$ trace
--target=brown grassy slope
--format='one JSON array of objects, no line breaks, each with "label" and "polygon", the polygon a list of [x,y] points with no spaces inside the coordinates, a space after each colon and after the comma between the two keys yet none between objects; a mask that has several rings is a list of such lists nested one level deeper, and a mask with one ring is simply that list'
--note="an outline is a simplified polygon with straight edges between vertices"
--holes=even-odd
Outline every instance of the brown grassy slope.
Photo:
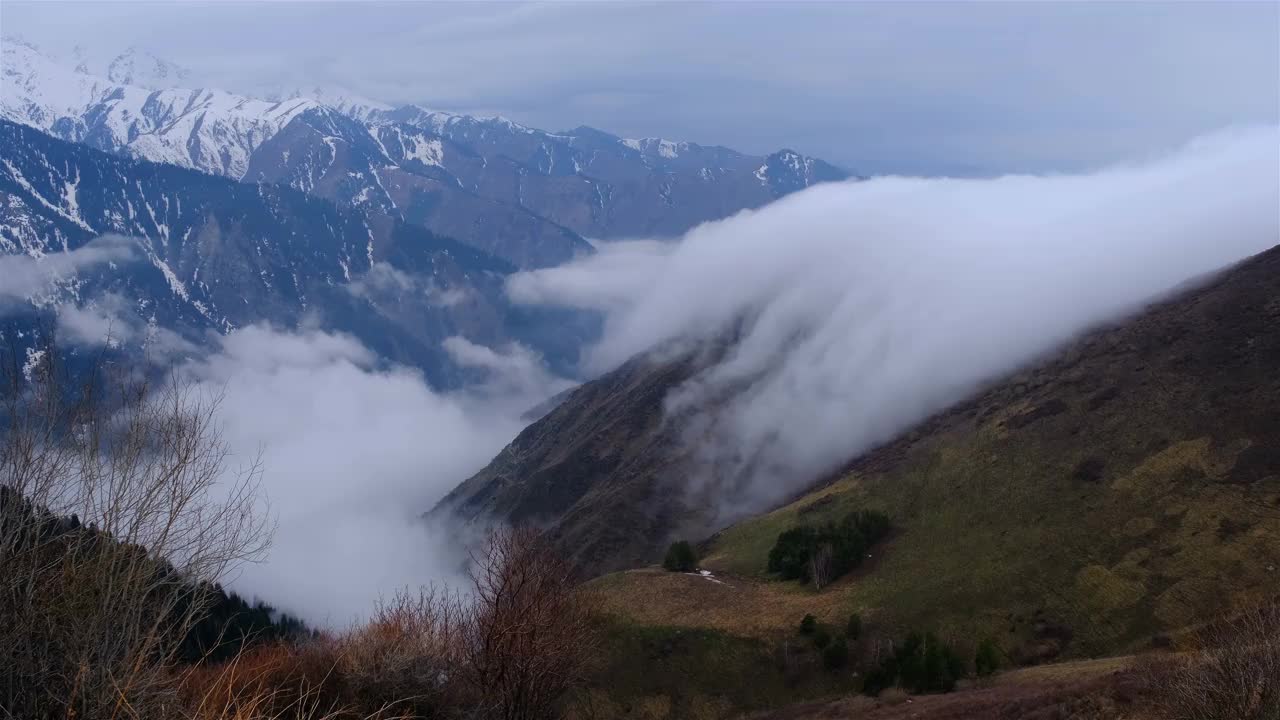
[{"label": "brown grassy slope", "polygon": [[885,692],[880,698],[853,696],[830,701],[799,704],[775,711],[750,716],[755,720],[833,720],[851,718],[866,720],[1058,720],[1158,720],[1151,710],[1153,688],[1132,665],[1131,657],[1102,660],[1080,661],[1007,672],[982,683],[970,684],[953,693],[942,695],[910,696],[894,691]]},{"label": "brown grassy slope", "polygon": [[[756,578],[751,616],[732,628],[673,594],[645,593],[644,621],[703,623],[752,635],[760,627],[786,628],[797,619],[797,593],[808,593],[816,614],[862,612],[873,624],[892,629],[933,627],[961,639],[992,636],[1020,661],[1105,654],[1144,646],[1153,636],[1187,627],[1241,603],[1280,593],[1280,360],[1280,249],[1273,249],[1220,276],[1209,284],[1083,339],[1051,361],[1016,375],[961,406],[935,417],[904,437],[856,460],[838,479],[775,511],[728,528],[711,541],[706,566],[744,578]],[[798,522],[826,520],[863,506],[885,510],[898,526],[894,539],[878,549],[875,568],[817,593],[764,579],[767,552],[780,531]],[[637,594],[641,577],[630,574],[606,579],[616,593]]]}]

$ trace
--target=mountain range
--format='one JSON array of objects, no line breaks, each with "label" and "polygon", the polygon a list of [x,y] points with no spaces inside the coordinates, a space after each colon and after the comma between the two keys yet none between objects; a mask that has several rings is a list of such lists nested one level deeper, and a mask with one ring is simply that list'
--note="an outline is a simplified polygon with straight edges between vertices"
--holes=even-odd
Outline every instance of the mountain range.
[{"label": "mountain range", "polygon": [[588,240],[677,235],[700,223],[760,205],[815,183],[847,179],[850,174],[825,162],[787,150],[758,157],[719,147],[657,139],[631,140],[587,127],[548,133],[501,117],[479,118],[407,106],[396,108],[320,91],[316,100],[297,90],[269,101],[218,90],[173,87],[190,77],[178,67],[135,49],[107,63],[107,77],[93,75],[84,63],[71,68],[19,39],[6,38],[3,49],[3,94],[0,98],[0,116],[113,154],[176,165],[237,180],[282,183],[342,205],[384,214],[475,246],[523,268],[551,266],[590,249]]},{"label": "mountain range", "polygon": [[[870,449],[837,430],[850,452],[823,477],[788,478],[788,498],[724,514],[739,479],[709,472],[696,445],[756,381],[743,374],[691,411],[671,400],[743,348],[732,322],[648,350],[529,411],[526,426],[489,464],[450,491],[427,516],[535,525],[579,569],[607,637],[595,689],[625,717],[733,717],[791,700],[849,692],[854,678],[903,638],[922,630],[958,647],[989,642],[1007,664],[1024,665],[1167,648],[1208,620],[1274,594],[1280,543],[1280,248],[1274,248],[1155,299],[1004,376],[987,378],[965,398]],[[0,308],[22,333],[61,310],[57,328],[89,344],[127,343],[159,353],[199,354],[210,338],[256,324],[322,328],[352,335],[381,359],[421,368],[434,388],[465,388],[484,372],[451,352],[455,338],[496,351],[527,347],[562,377],[578,373],[578,351],[600,335],[601,317],[587,312],[517,305],[506,293],[510,277],[593,254],[612,239],[668,237],[824,182],[855,179],[849,172],[786,149],[763,156],[660,138],[628,139],[587,127],[552,133],[498,117],[471,117],[411,105],[395,107],[326,88],[284,89],[263,99],[191,85],[192,73],[136,47],[101,64],[73,56],[73,67],[17,40],[5,39],[0,100],[0,259],[24,268],[22,288],[0,286]],[[780,575],[774,555],[785,537],[812,537],[811,570],[834,552],[836,532],[873,515],[887,520],[838,576],[810,584]],[[846,658],[820,672],[801,618],[813,629],[839,628]],[[697,562],[664,572],[652,567],[676,541],[689,541]]]},{"label": "mountain range", "polygon": [[342,210],[325,201],[281,185],[243,183],[174,166],[113,156],[80,144],[61,141],[28,127],[0,121],[0,252],[36,257],[74,256],[105,235],[120,236],[128,241],[110,261],[54,276],[29,299],[36,309],[71,303],[106,313],[111,302],[130,311],[124,316],[169,330],[195,343],[208,331],[223,332],[259,322],[294,328],[311,312],[335,329],[350,332],[390,359],[423,367],[435,381],[448,386],[459,380],[439,342],[454,335],[495,347],[514,338],[508,323],[521,315],[509,312],[502,285],[513,266],[456,241],[400,221]]},{"label": "mountain range", "polygon": [[845,179],[847,172],[786,150],[762,157],[688,143],[624,139],[585,127],[564,134],[532,129],[500,117],[478,118],[408,106],[397,108],[323,88],[285,90],[269,100],[214,89],[184,89],[191,72],[137,48],[96,64],[78,55],[64,63],[15,38],[4,38],[1,104],[0,251],[34,257],[81,248],[103,233],[134,237],[138,259],[126,271],[79,269],[32,301],[36,306],[89,301],[102,292],[138,310],[138,316],[189,339],[262,321],[292,328],[305,318],[321,318],[331,328],[350,332],[390,360],[421,366],[436,385],[455,386],[469,376],[440,345],[454,335],[500,350],[515,341],[536,350],[557,373],[574,375],[579,346],[594,335],[597,320],[582,313],[518,307],[504,297],[505,278],[518,270],[551,266],[594,251],[591,242],[638,235],[663,236],[761,204],[816,182]]}]

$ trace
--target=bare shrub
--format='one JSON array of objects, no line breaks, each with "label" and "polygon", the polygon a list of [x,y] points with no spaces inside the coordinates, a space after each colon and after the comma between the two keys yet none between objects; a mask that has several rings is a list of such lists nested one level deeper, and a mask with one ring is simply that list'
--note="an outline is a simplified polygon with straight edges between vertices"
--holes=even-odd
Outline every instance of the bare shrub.
[{"label": "bare shrub", "polygon": [[228,471],[230,456],[217,422],[218,398],[197,395],[172,378],[157,383],[145,372],[95,359],[74,368],[64,367],[55,347],[0,353],[0,717],[227,720],[450,717],[540,720],[557,716],[566,693],[581,680],[591,644],[588,617],[571,569],[535,530],[498,530],[475,558],[471,589],[464,597],[435,591],[398,595],[377,607],[370,622],[341,635],[241,649],[229,662],[191,666],[181,663],[183,641],[208,613],[212,585],[238,563],[262,556],[270,538],[265,512],[256,495],[261,468],[256,459],[238,473]]},{"label": "bare shrub", "polygon": [[1149,668],[1147,674],[1163,717],[1175,720],[1280,720],[1280,606],[1272,604],[1252,608],[1211,625],[1200,633],[1198,650],[1182,657],[1170,658]]},{"label": "bare shrub", "polygon": [[414,716],[433,717],[443,715],[461,703],[459,685],[462,680],[457,670],[462,659],[461,640],[465,616],[463,604],[457,596],[433,589],[428,589],[415,594],[399,592],[389,601],[380,602],[369,622],[346,635],[340,643],[339,668],[357,706],[367,708],[388,703],[390,707],[413,712]]},{"label": "bare shrub", "polygon": [[36,349],[0,348],[0,619],[0,717],[140,717],[158,713],[173,703],[174,681],[169,668],[187,632],[204,614],[209,595],[201,584],[216,581],[238,562],[259,557],[269,541],[268,525],[255,496],[260,468],[253,462],[240,474],[227,473],[228,450],[215,421],[218,399],[197,396],[173,381],[156,385],[143,373],[98,359],[74,368],[64,366],[57,348],[50,343]]},{"label": "bare shrub", "polygon": [[575,592],[573,568],[549,547],[548,543],[536,530],[522,528],[495,532],[483,552],[476,558],[472,572],[473,596],[466,608],[462,639],[462,665],[483,717],[505,720],[542,720],[555,717],[567,692],[581,682],[593,644],[587,608],[582,597]]},{"label": "bare shrub", "polygon": [[[504,720],[541,720],[560,716],[569,692],[580,684],[593,644],[585,599],[573,584],[573,572],[534,530],[506,529],[495,532],[475,558],[470,592],[464,596],[430,588],[418,593],[403,592],[378,605],[369,621],[338,636],[317,638],[301,646],[280,644],[247,651],[224,665],[190,671],[184,683],[184,698],[194,720],[259,717],[388,718],[500,718]],[[261,714],[247,716],[248,707]]]}]

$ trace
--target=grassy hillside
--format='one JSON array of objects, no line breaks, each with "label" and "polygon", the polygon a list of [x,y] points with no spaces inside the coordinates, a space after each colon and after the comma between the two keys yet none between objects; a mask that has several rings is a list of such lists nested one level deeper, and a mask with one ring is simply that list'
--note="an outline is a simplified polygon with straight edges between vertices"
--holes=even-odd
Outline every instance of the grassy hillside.
[{"label": "grassy hillside", "polygon": [[[1045,363],[1000,382],[971,401],[934,417],[907,435],[852,462],[842,473],[787,505],[726,529],[705,543],[702,566],[716,572],[715,580],[653,569],[615,573],[592,582],[611,618],[640,627],[676,627],[775,644],[787,641],[806,612],[836,627],[852,612],[860,612],[868,628],[864,646],[927,628],[969,649],[981,638],[994,638],[1010,662],[1023,664],[1119,654],[1175,642],[1190,628],[1248,602],[1275,596],[1280,589],[1280,348],[1280,248],[1251,259],[1201,287],[1085,337]],[[795,582],[781,582],[766,573],[768,552],[780,532],[799,523],[821,523],[865,507],[886,512],[895,524],[891,538],[874,547],[863,567],[819,592]]]},{"label": "grassy hillside", "polygon": [[857,507],[888,512],[898,529],[872,570],[823,591],[888,626],[931,626],[965,636],[989,635],[1029,660],[1054,650],[1055,641],[1068,656],[1094,655],[1138,648],[1158,634],[1178,631],[1240,603],[1273,595],[1280,586],[1280,340],[1280,251],[1272,250],[1201,288],[1085,338],[1048,363],[1014,377],[901,439],[855,461],[839,479],[776,511],[729,528],[714,539],[704,565],[748,576],[763,576],[768,549],[780,531],[798,522],[833,519]]},{"label": "grassy hillside", "polygon": [[1158,712],[1151,709],[1152,688],[1143,677],[1140,661],[1125,657],[1070,662],[1013,671],[949,694],[908,697],[892,693],[879,698],[855,696],[819,702],[797,704],[778,710],[751,716],[757,720],[844,720],[848,718],[863,720],[1054,720],[1064,718],[1075,720],[1160,720]]}]

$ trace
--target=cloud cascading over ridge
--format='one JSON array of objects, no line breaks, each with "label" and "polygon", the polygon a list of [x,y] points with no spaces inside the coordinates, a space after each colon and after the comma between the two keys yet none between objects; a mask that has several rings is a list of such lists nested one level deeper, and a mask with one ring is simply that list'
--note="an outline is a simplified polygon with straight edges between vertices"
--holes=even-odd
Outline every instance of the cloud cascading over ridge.
[{"label": "cloud cascading over ridge", "polygon": [[731,481],[743,491],[722,499],[724,519],[777,502],[834,466],[972,393],[980,384],[1024,365],[1094,325],[1125,315],[1180,284],[1280,243],[1280,130],[1240,129],[1205,137],[1160,160],[1079,175],[1003,177],[989,180],[892,178],[814,187],[763,208],[695,228],[677,243],[618,243],[571,265],[517,275],[508,291],[519,302],[594,308],[606,314],[605,336],[589,353],[588,365],[598,373],[666,341],[712,337],[737,324],[740,339],[724,359],[667,397],[669,410],[720,409],[703,423],[695,451],[710,467],[709,477]]}]

